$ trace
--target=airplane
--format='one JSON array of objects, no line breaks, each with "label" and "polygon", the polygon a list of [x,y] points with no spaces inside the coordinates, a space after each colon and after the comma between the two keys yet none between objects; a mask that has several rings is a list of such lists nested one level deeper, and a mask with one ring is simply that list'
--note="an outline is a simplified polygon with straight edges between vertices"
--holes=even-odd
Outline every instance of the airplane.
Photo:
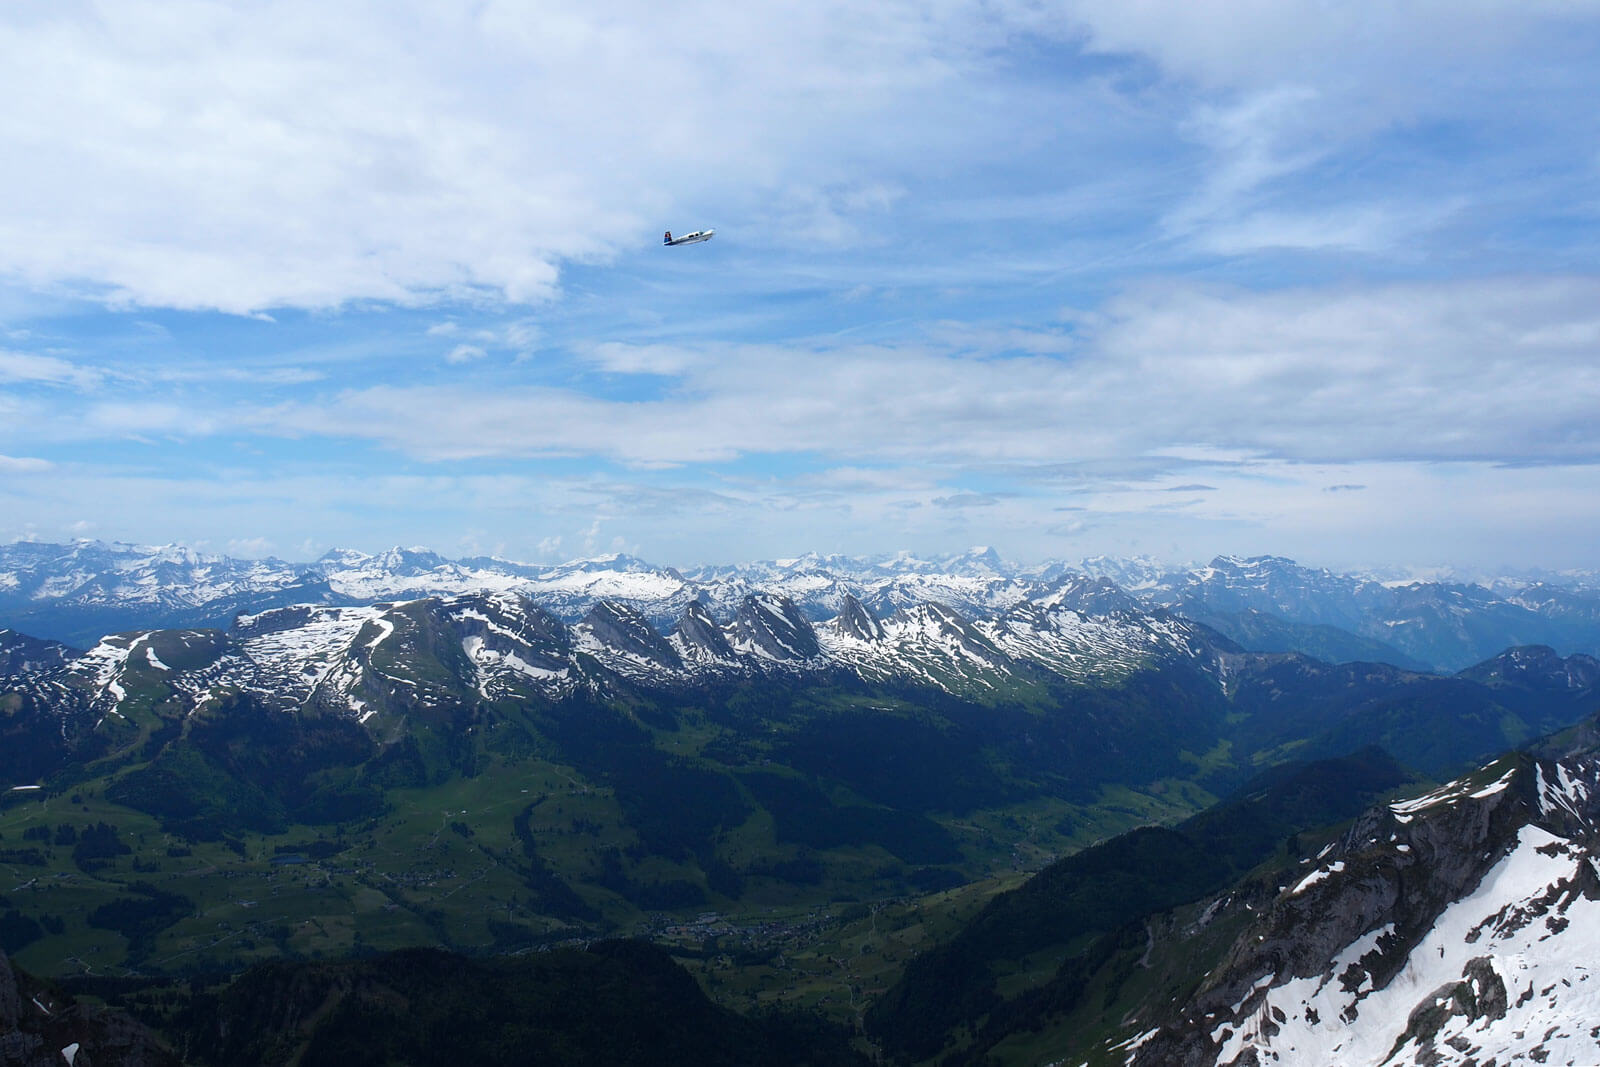
[{"label": "airplane", "polygon": [[710,228],[690,233],[674,238],[670,230],[666,231],[663,242],[665,246],[673,246],[696,243],[707,241],[713,237],[715,230]]}]

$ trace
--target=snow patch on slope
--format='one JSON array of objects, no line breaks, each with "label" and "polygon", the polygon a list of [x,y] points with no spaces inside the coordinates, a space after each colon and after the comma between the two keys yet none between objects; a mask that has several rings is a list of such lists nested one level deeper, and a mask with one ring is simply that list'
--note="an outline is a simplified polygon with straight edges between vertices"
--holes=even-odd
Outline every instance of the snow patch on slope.
[{"label": "snow patch on slope", "polygon": [[1231,1064],[1254,1049],[1259,1061],[1287,1065],[1504,1062],[1529,1058],[1552,1063],[1600,1063],[1600,1039],[1594,1031],[1600,1012],[1600,902],[1579,891],[1589,857],[1581,846],[1530,824],[1520,830],[1515,848],[1490,870],[1471,894],[1448,906],[1425,937],[1410,952],[1402,969],[1383,989],[1372,989],[1369,973],[1352,985],[1346,972],[1393,927],[1369,933],[1345,949],[1321,976],[1296,978],[1268,990],[1246,1021],[1218,1027],[1218,1063]]}]

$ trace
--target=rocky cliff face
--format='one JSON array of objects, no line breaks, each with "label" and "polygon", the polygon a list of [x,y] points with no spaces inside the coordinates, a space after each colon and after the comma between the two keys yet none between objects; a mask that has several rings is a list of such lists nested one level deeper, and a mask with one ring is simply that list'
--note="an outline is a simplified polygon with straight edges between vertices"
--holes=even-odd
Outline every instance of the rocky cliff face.
[{"label": "rocky cliff face", "polygon": [[683,647],[686,654],[685,658],[695,662],[731,662],[736,657],[726,637],[707,609],[698,602],[691,602],[671,633]]},{"label": "rocky cliff face", "polygon": [[835,625],[840,632],[857,641],[868,642],[882,641],[886,636],[883,624],[854,597],[847,594],[844,598],[841,610],[835,621]]},{"label": "rocky cliff face", "polygon": [[683,669],[683,661],[677,650],[657,631],[642,614],[625,605],[602,601],[596,604],[574,629],[581,645],[593,648],[596,653],[602,655],[609,653],[621,669],[633,668],[646,677],[662,672],[677,672]]},{"label": "rocky cliff face", "polygon": [[1129,1064],[1482,1064],[1520,1059],[1560,1063],[1600,1063],[1600,973],[1600,856],[1595,853],[1600,816],[1600,760],[1591,754],[1554,760],[1511,755],[1439,790],[1369,811],[1337,842],[1304,864],[1270,901],[1221,900],[1219,909],[1247,906],[1260,912],[1178,1018],[1150,1028],[1124,1046]]},{"label": "rocky cliff face", "polygon": [[735,649],[748,655],[779,662],[808,660],[819,655],[820,651],[814,629],[788,597],[752,594],[742,602],[729,628],[731,643]]},{"label": "rocky cliff face", "polygon": [[165,1048],[151,1031],[119,1012],[84,1005],[48,989],[24,972],[15,971],[4,953],[0,951],[0,1067],[124,1067],[181,1067],[178,1058]]}]

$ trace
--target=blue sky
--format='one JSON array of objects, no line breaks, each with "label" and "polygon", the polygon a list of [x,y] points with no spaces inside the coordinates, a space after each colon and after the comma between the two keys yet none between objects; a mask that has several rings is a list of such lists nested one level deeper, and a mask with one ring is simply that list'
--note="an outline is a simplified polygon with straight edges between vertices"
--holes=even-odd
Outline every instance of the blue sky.
[{"label": "blue sky", "polygon": [[[1318,1],[813,3],[594,4],[18,3],[0,10],[0,132],[10,163],[0,170],[0,537],[180,542],[238,554],[309,558],[330,548],[425,544],[445,553],[551,560],[622,549],[671,565],[828,552],[946,551],[985,543],[1018,560],[1140,553],[1175,560],[1271,551],[1326,565],[1600,567],[1600,3],[1580,2],[1329,4]],[[712,243],[665,250],[660,232],[716,226]]]}]

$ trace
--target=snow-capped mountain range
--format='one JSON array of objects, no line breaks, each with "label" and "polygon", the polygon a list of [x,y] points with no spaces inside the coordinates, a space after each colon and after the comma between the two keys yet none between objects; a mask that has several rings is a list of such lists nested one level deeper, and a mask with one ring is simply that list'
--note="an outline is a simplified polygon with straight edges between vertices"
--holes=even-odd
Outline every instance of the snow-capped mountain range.
[{"label": "snow-capped mountain range", "polygon": [[[1600,599],[1588,585],[1391,583],[1308,568],[1275,557],[1219,558],[1203,568],[1165,569],[1143,562],[1095,560],[1018,569],[983,551],[943,560],[814,558],[681,572],[621,556],[546,567],[482,559],[450,561],[421,550],[332,554],[306,566],[199,556],[183,549],[9,545],[0,565],[0,688],[11,733],[15,782],[47,781],[53,767],[115,751],[149,759],[150,743],[262,708],[307,713],[261,719],[335,725],[329,745],[355,735],[373,750],[400,751],[434,724],[455,739],[494,729],[504,711],[557,709],[581,721],[598,706],[634,704],[645,690],[684,689],[686,706],[724,690],[749,695],[839,680],[834,692],[937,707],[929,689],[962,698],[944,702],[1023,724],[1021,753],[1059,719],[1092,750],[1074,769],[1132,754],[1144,764],[1160,737],[1204,718],[1187,751],[1255,754],[1371,743],[1432,747],[1437,734],[1466,735],[1479,721],[1520,741],[1592,715],[1600,663],[1582,652],[1600,645]],[[1286,851],[1288,873],[1257,872],[1186,914],[1221,947],[1186,1003],[1132,1011],[1100,1053],[1119,1062],[1170,1064],[1596,1062],[1600,991],[1590,970],[1600,921],[1600,726],[1562,748],[1511,754],[1460,780],[1373,808],[1322,850]],[[1271,649],[1245,651],[1232,633],[1443,662],[1494,649],[1451,679],[1363,662],[1340,667]],[[29,621],[134,619],[70,648]],[[1028,701],[1066,693],[1054,716],[1027,717]],[[1085,693],[1126,690],[1126,702],[1078,703]],[[1473,743],[1468,759],[1504,747]],[[1452,775],[1465,759],[1440,754]]]},{"label": "snow-capped mountain range", "polygon": [[1066,579],[1098,579],[1102,606],[1149,611],[1161,607],[1209,625],[1248,647],[1266,651],[1300,650],[1331,660],[1370,659],[1412,668],[1461,669],[1512,645],[1547,644],[1565,652],[1600,653],[1600,588],[1585,574],[1560,582],[1502,579],[1488,585],[1393,581],[1306,567],[1278,557],[1219,557],[1206,566],[1170,568],[1146,559],[1009,564],[988,548],[931,560],[905,555],[867,559],[828,555],[681,571],[620,555],[543,566],[485,557],[449,560],[425,549],[394,549],[374,555],[336,550],[311,563],[233,559],[171,546],[157,548],[85,541],[62,545],[22,542],[0,546],[0,626],[86,648],[108,633],[150,628],[226,628],[236,616],[303,604],[344,607],[476,593],[517,593],[564,622],[577,623],[601,600],[633,609],[663,633],[677,624],[692,603],[726,623],[752,595],[784,597],[812,624],[837,617],[852,600],[882,619],[911,606],[940,605],[969,620],[992,619],[1024,604],[1043,600]]},{"label": "snow-capped mountain range", "polygon": [[702,602],[690,599],[669,631],[662,634],[642,612],[619,600],[595,600],[581,620],[568,624],[518,592],[496,591],[359,606],[302,605],[239,615],[229,630],[178,629],[136,631],[105,637],[84,653],[0,630],[0,655],[10,667],[11,686],[37,694],[43,703],[118,717],[129,694],[151,689],[175,693],[195,709],[225,692],[247,692],[273,707],[318,709],[351,716],[381,732],[380,713],[457,699],[468,692],[486,701],[531,695],[558,698],[583,688],[603,692],[625,683],[664,688],[710,678],[850,674],[869,681],[902,681],[971,696],[1000,693],[1013,682],[1114,680],[1158,659],[1179,658],[1220,677],[1227,644],[1207,629],[1162,610],[1104,610],[1116,591],[1104,580],[1071,579],[997,614],[972,622],[940,603],[919,603],[881,618],[846,592],[838,615],[814,625],[787,595],[748,593],[726,622],[719,622]]}]

